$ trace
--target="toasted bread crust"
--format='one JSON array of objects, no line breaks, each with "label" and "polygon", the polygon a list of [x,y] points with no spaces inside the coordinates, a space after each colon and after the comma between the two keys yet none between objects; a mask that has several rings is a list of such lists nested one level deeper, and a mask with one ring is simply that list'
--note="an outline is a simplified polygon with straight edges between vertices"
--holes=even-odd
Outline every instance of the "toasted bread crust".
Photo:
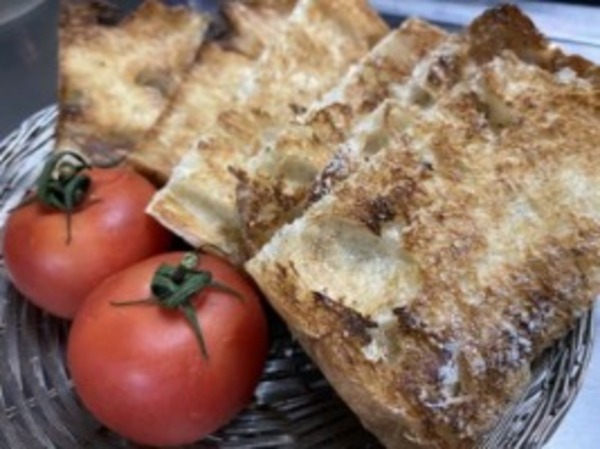
[{"label": "toasted bread crust", "polygon": [[[390,447],[396,447],[399,431],[426,447],[471,447],[492,428],[506,408],[522,392],[530,376],[530,364],[551,342],[567,333],[575,319],[587,310],[600,289],[600,162],[596,148],[600,138],[600,92],[593,82],[576,76],[574,69],[551,73],[506,53],[486,64],[452,89],[358,170],[281,231],[245,266],[363,422]],[[405,428],[394,433],[388,428],[396,412]],[[375,396],[378,406],[362,399]]]},{"label": "toasted bread crust", "polygon": [[169,178],[174,167],[185,153],[194,147],[200,138],[218,119],[219,114],[233,107],[236,103],[240,86],[250,77],[255,64],[263,51],[282,30],[292,7],[295,2],[290,1],[273,4],[269,2],[255,2],[251,3],[236,1],[224,4],[224,13],[231,23],[229,33],[222,39],[204,44],[196,61],[170,102],[150,130],[136,146],[135,151],[131,152],[129,159],[135,167],[159,185],[164,185]]},{"label": "toasted bread crust", "polygon": [[237,0],[226,2],[223,7],[223,12],[228,20],[231,30],[228,45],[240,52],[254,59],[259,57],[267,46],[279,37],[284,30],[287,19],[298,0],[271,0],[243,1]]},{"label": "toasted bread crust", "polygon": [[292,123],[279,134],[276,141],[265,146],[236,172],[238,176],[237,205],[241,218],[243,238],[249,254],[255,253],[270,237],[276,229],[300,214],[306,204],[315,178],[332,156],[334,149],[347,139],[353,127],[365,116],[371,112],[386,98],[392,96],[391,90],[408,79],[417,62],[437,46],[447,36],[442,30],[418,20],[411,19],[389,34],[360,61],[340,82],[336,87],[313,105],[301,123]]},{"label": "toasted bread crust", "polygon": [[[203,135],[197,148],[197,156],[185,159],[187,164],[193,160],[194,167],[183,167],[183,161],[174,171],[169,183],[151,204],[149,211],[177,233],[179,229],[195,229],[196,235],[193,240],[214,245],[229,253],[234,260],[244,260],[244,252],[235,203],[236,180],[230,171],[255,153],[263,140],[267,140],[287,123],[303,113],[312,101],[329,89],[350,66],[364,55],[388,30],[387,26],[369,6],[365,0],[340,1],[300,0],[288,20],[285,32],[266,50],[259,60],[254,71],[242,88],[246,94],[239,95],[239,105],[222,113],[210,132]],[[181,217],[195,216],[194,225],[177,220],[166,223],[165,217],[159,217],[159,202],[173,199],[168,190],[175,190],[188,196],[186,200],[169,206],[172,211],[196,204],[192,215],[182,210]],[[237,235],[232,235],[231,230],[237,226]]]},{"label": "toasted bread crust", "polygon": [[130,153],[128,158],[135,168],[150,178],[158,185],[164,185],[169,178],[173,168],[185,153],[194,147],[202,133],[207,131],[217,120],[220,113],[235,104],[237,88],[249,74],[255,61],[242,53],[224,48],[222,44],[210,42],[204,45],[201,51],[197,62],[192,68],[178,90],[155,123],[136,146],[135,151]]},{"label": "toasted bread crust", "polygon": [[517,6],[508,4],[503,4],[490,9],[473,21],[469,28],[469,33],[476,44],[469,49],[469,56],[479,63],[487,62],[505,49],[510,49],[522,60],[534,64],[551,72],[557,72],[564,68],[572,69],[581,77],[592,80],[596,84],[600,79],[600,70],[598,66],[578,55],[567,55],[558,48],[550,44],[548,40],[539,32],[530,18],[523,14]]},{"label": "toasted bread crust", "polygon": [[[509,50],[527,63],[534,64],[554,73],[567,69],[595,83],[599,80],[597,67],[577,56],[568,56],[552,46],[539,32],[531,21],[514,6],[504,5],[488,11],[476,19],[462,35],[448,37],[435,51],[430,47],[439,44],[441,39],[430,31],[409,26],[399,39],[413,39],[406,47],[420,60],[412,75],[395,71],[392,64],[379,67],[380,84],[357,85],[340,95],[339,88],[335,92],[338,97],[334,105],[313,106],[313,116],[298,126],[290,126],[275,144],[270,144],[238,170],[237,203],[241,218],[244,241],[249,254],[253,254],[264,245],[278,228],[300,215],[307,205],[324,195],[334,184],[347,176],[365,159],[382,147],[386,139],[405,126],[398,121],[381,118],[395,116],[408,123],[414,108],[428,108],[443,94],[483,64]],[[364,98],[371,88],[372,94],[365,110],[352,106],[357,98]],[[299,179],[293,169],[294,164],[300,166],[304,177]],[[365,68],[365,77],[370,76],[369,63]],[[392,99],[391,103],[381,105],[384,99]],[[380,74],[389,72],[388,78]],[[374,106],[381,109],[373,112]],[[366,111],[372,113],[365,118]]]},{"label": "toasted bread crust", "polygon": [[71,11],[67,5],[61,20],[59,57],[60,71],[60,104],[57,149],[82,151],[99,163],[120,158],[130,149],[158,117],[194,60],[208,21],[201,15],[186,8],[178,7],[169,8],[157,0],[147,0],[131,15],[118,22],[113,21],[113,16],[104,9],[90,9],[77,5]]}]

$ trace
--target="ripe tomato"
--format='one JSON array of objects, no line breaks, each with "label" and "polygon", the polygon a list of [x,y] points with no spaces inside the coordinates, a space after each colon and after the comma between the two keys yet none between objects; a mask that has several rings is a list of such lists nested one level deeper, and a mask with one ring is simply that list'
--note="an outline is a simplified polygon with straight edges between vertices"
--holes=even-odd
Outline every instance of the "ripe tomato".
[{"label": "ripe tomato", "polygon": [[207,356],[203,355],[193,327],[180,310],[165,309],[156,304],[122,304],[126,301],[151,297],[151,283],[154,273],[161,264],[178,264],[183,253],[171,253],[147,259],[108,278],[90,294],[82,306],[73,323],[68,342],[68,364],[76,390],[85,406],[107,427],[127,438],[141,444],[153,446],[177,446],[197,441],[227,423],[249,402],[262,372],[267,354],[268,341],[266,320],[257,291],[248,279],[226,262],[215,256],[203,254],[196,266],[211,273],[214,280],[237,293],[209,286],[190,298],[191,312],[197,319],[204,338]]},{"label": "ripe tomato", "polygon": [[168,250],[171,240],[170,234],[152,218],[145,213],[145,207],[156,190],[149,182],[139,175],[127,169],[89,169],[90,188],[82,203],[73,210],[71,221],[71,238],[67,244],[67,229],[65,213],[34,200],[14,211],[7,220],[3,242],[6,265],[10,276],[16,288],[38,306],[55,315],[65,318],[72,318],[81,302],[93,288],[109,275],[147,257]]}]

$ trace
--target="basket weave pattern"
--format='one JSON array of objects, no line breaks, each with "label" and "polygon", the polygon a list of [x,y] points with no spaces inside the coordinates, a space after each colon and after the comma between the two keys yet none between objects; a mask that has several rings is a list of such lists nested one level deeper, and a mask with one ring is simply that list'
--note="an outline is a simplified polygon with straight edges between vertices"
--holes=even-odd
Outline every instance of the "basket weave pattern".
[{"label": "basket weave pattern", "polygon": [[[128,448],[134,446],[104,428],[83,408],[74,391],[65,364],[65,343],[69,323],[50,317],[25,301],[9,283],[0,257],[0,407],[0,448],[15,449],[31,449]],[[229,425],[218,433],[191,447],[196,448],[379,448],[373,437],[361,428],[358,421],[340,400],[317,369],[293,340],[285,327],[276,316],[271,315],[272,345],[265,372],[256,392],[254,402]],[[593,329],[590,313],[580,318],[572,332],[548,350],[535,365],[533,379],[527,390],[480,446],[484,448],[540,448],[555,431],[579,390],[592,351]],[[52,106],[34,115],[0,144],[0,227],[34,181],[54,141],[54,126],[57,114],[56,107]]]}]

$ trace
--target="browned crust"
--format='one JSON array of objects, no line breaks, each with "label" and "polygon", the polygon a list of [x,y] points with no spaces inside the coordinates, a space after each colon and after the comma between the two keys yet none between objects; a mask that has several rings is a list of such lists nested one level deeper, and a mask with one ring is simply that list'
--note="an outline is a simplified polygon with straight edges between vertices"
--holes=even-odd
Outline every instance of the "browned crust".
[{"label": "browned crust", "polygon": [[522,60],[539,66],[551,72],[556,72],[566,67],[572,68],[579,76],[596,81],[600,75],[600,69],[594,64],[578,55],[567,55],[558,48],[554,48],[536,27],[532,20],[524,14],[517,6],[509,4],[503,4],[488,10],[473,22],[468,29],[468,33],[474,43],[470,48],[469,53],[472,58],[480,63],[487,62],[506,49],[510,49]]},{"label": "browned crust", "polygon": [[[336,148],[347,139],[353,125],[376,108],[391,95],[390,90],[395,84],[406,81],[416,63],[447,36],[443,31],[429,24],[416,20],[410,20],[384,39],[384,51],[376,47],[359,63],[360,70],[344,87],[343,98],[309,113],[309,118],[300,124],[290,124],[278,137],[275,143],[261,150],[281,155],[275,157],[282,161],[282,166],[270,171],[238,171],[237,207],[242,219],[242,233],[249,254],[255,254],[269,239],[275,230],[299,216],[309,203],[314,180]],[[302,179],[294,176],[294,188],[290,188],[291,168],[285,163],[287,157],[302,174]],[[390,52],[385,45],[398,49],[396,53]]]},{"label": "browned crust", "polygon": [[[183,7],[168,7],[158,0],[147,0],[132,13],[124,17],[117,10],[103,2],[65,2],[61,9],[59,58],[60,74],[59,96],[60,100],[60,112],[57,130],[57,148],[83,151],[96,163],[107,163],[119,161],[134,147],[138,139],[153,122],[176,89],[184,73],[188,70],[196,56],[207,22],[200,14]],[[129,85],[130,91],[118,95],[137,95],[139,100],[144,95],[146,119],[134,118],[132,113],[123,113],[111,87],[111,80]],[[154,48],[156,60],[147,59],[144,65],[139,58],[134,62],[137,69],[118,66],[120,59],[125,60],[129,54],[142,53]],[[91,82],[93,63],[102,68],[104,77]],[[168,51],[163,43],[166,35],[170,38]],[[109,80],[108,63],[115,67]],[[106,52],[104,60],[100,60],[102,51]],[[86,55],[86,61],[82,62],[80,55]],[[81,64],[90,64],[85,70]],[[105,87],[98,87],[101,82],[105,83]],[[109,108],[114,116],[110,118]]]},{"label": "browned crust", "polygon": [[191,149],[203,132],[207,131],[218,119],[221,112],[235,103],[235,91],[255,61],[245,55],[216,42],[210,42],[202,46],[198,59],[153,126],[137,143],[135,151],[129,155],[129,160],[137,170],[159,185],[164,185],[168,180],[174,167],[178,164],[182,156]]},{"label": "browned crust", "polygon": [[[566,74],[555,75],[508,54],[489,63],[451,91],[362,168],[305,212],[304,216],[277,234],[246,267],[346,400],[376,435],[391,448],[398,444],[389,425],[397,412],[399,423],[426,447],[471,447],[490,430],[507,406],[522,392],[530,376],[530,364],[548,345],[568,332],[577,317],[589,309],[599,289],[600,231],[599,159],[595,146],[600,140],[600,91],[589,82]],[[366,357],[366,335],[386,343],[387,358]],[[371,326],[382,312],[393,314],[384,325]],[[447,375],[450,361],[453,375]]]},{"label": "browned crust", "polygon": [[286,20],[298,0],[267,0],[247,1],[233,0],[225,2],[223,6],[223,12],[229,23],[229,36],[225,44],[253,58],[258,58],[266,46],[279,37],[285,26]]},{"label": "browned crust", "polygon": [[136,168],[159,185],[164,185],[168,180],[173,169],[187,151],[191,150],[196,141],[216,123],[220,114],[238,103],[238,88],[249,76],[257,60],[263,52],[281,33],[296,1],[273,2],[269,1],[243,2],[238,0],[223,4],[223,11],[230,24],[227,34],[219,39],[203,44],[196,62],[163,112],[150,131],[146,133],[130,156],[130,160]]},{"label": "browned crust", "polygon": [[[263,140],[275,135],[317,98],[332,87],[346,70],[368,52],[374,42],[386,34],[389,28],[365,0],[339,1],[314,0],[303,2],[292,13],[280,38],[273,41],[260,59],[240,94],[243,101],[221,114],[213,127],[201,137],[200,144],[191,152],[197,155],[193,166],[175,168],[165,191],[185,186],[186,195],[204,199],[209,208],[197,207],[195,211],[205,223],[196,228],[196,238],[220,247],[228,252],[237,260],[244,255],[244,248],[231,241],[229,233],[220,233],[229,223],[222,223],[222,217],[237,217],[235,198],[236,181],[229,169],[239,166],[258,151]],[[180,224],[172,221],[168,226],[177,233]],[[237,233],[240,234],[239,222],[236,218]],[[188,204],[198,204],[198,201],[190,200]],[[185,155],[181,164],[188,163]]]},{"label": "browned crust", "polygon": [[[98,24],[108,26],[116,25],[125,18],[113,2],[98,0],[86,0],[76,1],[62,0],[59,17],[59,29],[63,30],[67,28],[83,30],[85,27]],[[64,38],[71,38],[69,35]]]},{"label": "browned crust", "polygon": [[[367,361],[362,352],[367,336],[366,330],[372,325],[354,311],[329,299],[321,292],[308,292],[314,299],[298,301],[293,299],[303,297],[308,293],[296,288],[297,280],[293,264],[275,266],[275,275],[267,285],[259,280],[259,284],[277,311],[286,322],[307,353],[317,362],[322,372],[344,401],[357,415],[365,427],[372,432],[389,448],[411,447],[460,448],[472,447],[473,441],[459,440],[456,435],[452,436],[452,429],[442,429],[438,422],[430,421],[417,397],[422,385],[435,381],[437,369],[444,361],[444,353],[433,348],[427,353],[423,351],[420,334],[407,332],[403,337],[406,356],[400,367]],[[444,445],[438,445],[434,442],[440,440],[440,432],[444,434]],[[405,392],[412,389],[415,395],[412,399]],[[430,377],[427,381],[423,376]]]},{"label": "browned crust", "polygon": [[[296,148],[302,148],[306,145],[326,146],[330,157],[322,156],[328,163],[311,167],[316,172],[320,172],[313,185],[290,188],[285,181],[289,173],[247,173],[239,178],[237,192],[237,204],[242,220],[242,231],[249,254],[255,254],[269,239],[277,229],[301,215],[305,208],[350,174],[359,161],[345,160],[344,149],[339,145],[351,124],[352,113],[359,114],[370,111],[385,98],[391,96],[383,82],[371,95],[367,95],[363,104],[354,111],[345,110],[338,105],[327,108],[306,124],[307,130],[297,139]],[[453,53],[442,53],[430,68],[423,87],[422,98],[415,97],[414,104],[423,108],[429,108],[438,97],[463,79],[468,64],[482,65],[507,51],[512,52],[525,62],[536,65],[552,73],[568,68],[584,78],[598,85],[600,80],[598,67],[578,56],[565,55],[560,49],[552,47],[549,42],[537,29],[531,20],[514,5],[501,5],[485,12],[472,23],[459,39],[451,37],[460,47]],[[278,146],[285,147],[285,137],[269,151],[278,152]],[[384,74],[390,65],[383,64],[380,71]],[[294,130],[290,129],[291,135],[294,136]]]}]

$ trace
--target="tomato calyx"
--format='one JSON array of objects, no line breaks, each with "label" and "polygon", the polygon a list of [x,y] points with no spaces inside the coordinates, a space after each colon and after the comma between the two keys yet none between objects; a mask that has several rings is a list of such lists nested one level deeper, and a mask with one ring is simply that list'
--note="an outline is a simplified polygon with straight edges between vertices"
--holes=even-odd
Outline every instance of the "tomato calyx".
[{"label": "tomato calyx", "polygon": [[91,179],[85,172],[92,168],[82,156],[74,152],[61,152],[50,157],[37,181],[35,197],[43,204],[49,207],[60,210],[66,213],[67,238],[65,243],[69,244],[71,240],[71,217],[74,209],[83,202],[91,186]]},{"label": "tomato calyx", "polygon": [[122,306],[141,304],[152,304],[167,309],[180,311],[193,330],[204,358],[208,360],[209,356],[202,330],[196,314],[196,310],[192,301],[195,296],[207,288],[213,288],[226,292],[243,301],[243,296],[233,289],[214,280],[211,271],[197,269],[199,254],[195,252],[185,253],[179,265],[161,264],[155,272],[151,282],[152,297],[140,300],[112,302],[113,305]]}]

